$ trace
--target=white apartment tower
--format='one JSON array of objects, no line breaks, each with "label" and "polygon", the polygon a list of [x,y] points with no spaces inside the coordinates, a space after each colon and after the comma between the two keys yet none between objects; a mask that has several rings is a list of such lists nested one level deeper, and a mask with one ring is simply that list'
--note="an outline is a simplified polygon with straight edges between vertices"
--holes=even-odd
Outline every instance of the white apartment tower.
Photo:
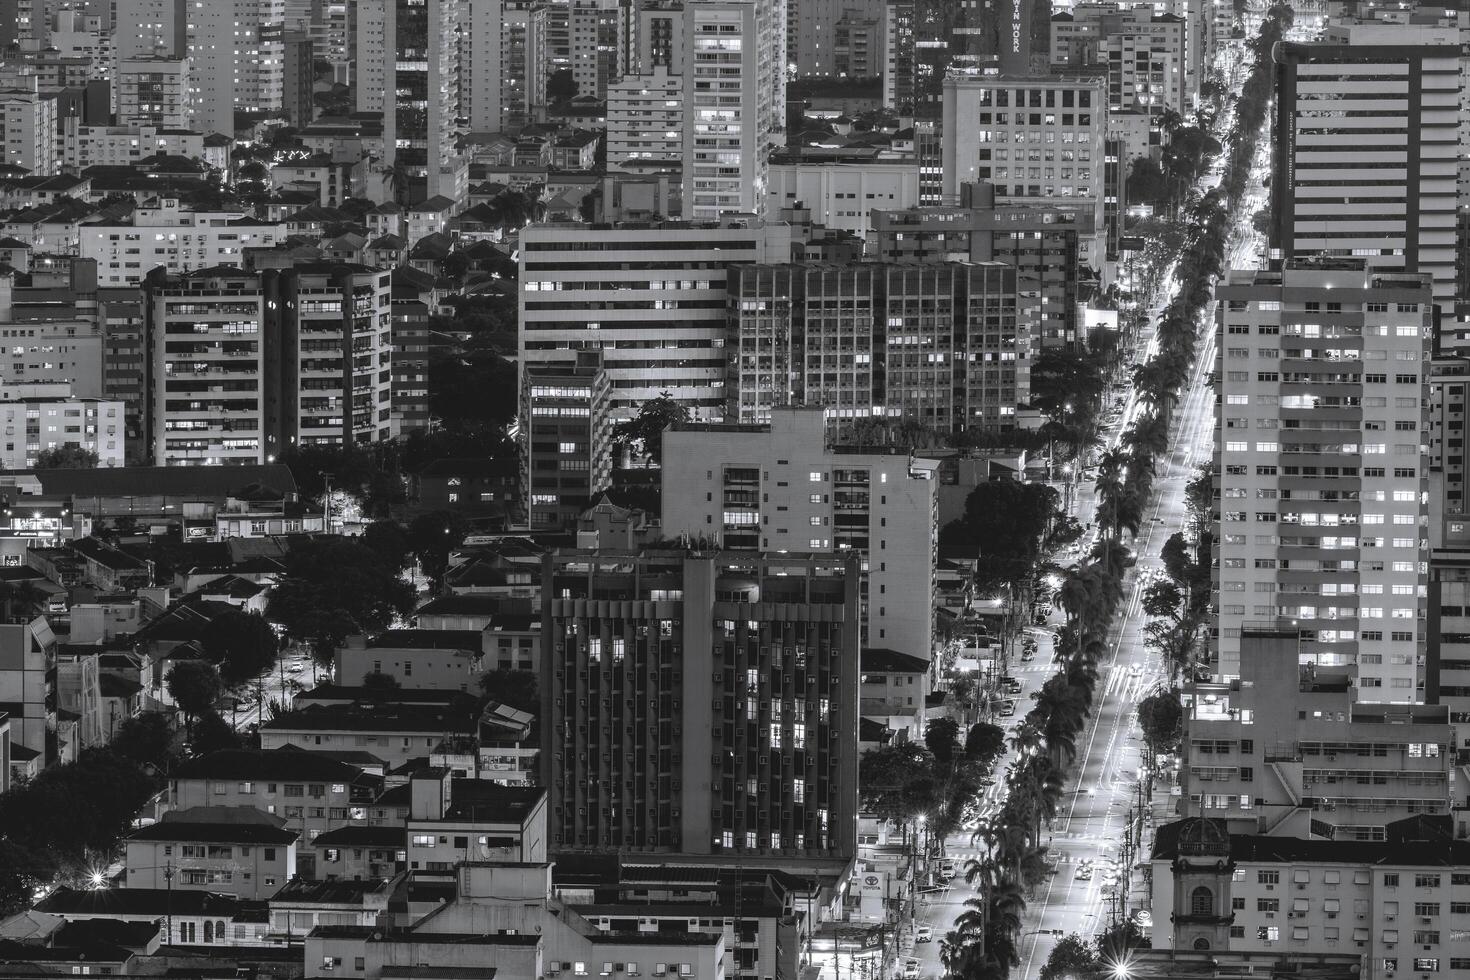
[{"label": "white apartment tower", "polygon": [[461,64],[464,9],[460,0],[358,0],[356,25],[357,107],[359,112],[382,112],[386,165],[400,164],[410,179],[409,197],[420,199],[441,195],[461,201],[467,189],[467,169],[455,146],[455,131],[461,110]]},{"label": "white apartment tower", "polygon": [[1276,107],[1272,193],[1273,225],[1270,244],[1275,260],[1311,254],[1362,257],[1374,269],[1429,273],[1436,303],[1448,317],[1454,301],[1460,80],[1459,47],[1425,43],[1417,32],[1403,35],[1397,44],[1376,43],[1382,33],[1362,35],[1375,43],[1283,44],[1276,48]]},{"label": "white apartment tower", "polygon": [[1221,375],[1218,444],[1218,674],[1228,680],[1239,675],[1242,628],[1297,629],[1301,663],[1350,670],[1360,701],[1419,702],[1422,684],[1428,547],[1424,393],[1433,316],[1426,277],[1367,270],[1362,259],[1289,260],[1281,272],[1235,272],[1217,291]]},{"label": "white apartment tower", "polygon": [[140,54],[139,56],[119,59],[113,85],[114,112],[118,124],[125,126],[150,126],[162,129],[186,129],[191,115],[189,60]]},{"label": "white apartment tower", "polygon": [[206,133],[233,134],[235,107],[280,108],[282,101],[284,78],[284,42],[282,28],[285,13],[284,0],[186,0],[185,42],[191,92],[191,128]]},{"label": "white apartment tower", "polygon": [[184,0],[112,0],[114,15],[113,51],[117,61],[140,57],[174,57],[179,55],[184,43],[182,25],[184,10]]},{"label": "white apartment tower", "polygon": [[607,88],[607,165],[609,170],[637,172],[646,168],[679,163],[681,158],[680,140],[684,123],[684,76],[669,74],[666,67],[658,65],[648,74],[626,76]]},{"label": "white apartment tower", "polygon": [[730,213],[763,213],[767,196],[767,157],[784,129],[786,16],[784,0],[689,0],[684,9],[685,126],[683,136],[684,215],[703,222]]},{"label": "white apartment tower", "polygon": [[912,458],[908,452],[859,451],[826,445],[827,411],[820,408],[776,408],[765,425],[734,424],[677,426],[664,433],[662,521],[665,536],[709,537],[728,550],[855,555],[862,561],[863,642],[866,647],[885,648],[927,661],[932,655],[932,615],[937,547],[937,461]]}]

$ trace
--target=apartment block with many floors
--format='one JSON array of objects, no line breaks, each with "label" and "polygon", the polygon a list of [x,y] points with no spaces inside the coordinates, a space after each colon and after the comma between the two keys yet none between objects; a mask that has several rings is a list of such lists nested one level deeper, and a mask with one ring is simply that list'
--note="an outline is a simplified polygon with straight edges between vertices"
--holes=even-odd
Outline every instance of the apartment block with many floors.
[{"label": "apartment block with many floors", "polygon": [[1181,781],[1181,813],[1217,819],[1234,832],[1290,837],[1372,841],[1384,839],[1387,825],[1401,818],[1426,814],[1446,818],[1452,814],[1464,833],[1466,768],[1453,754],[1454,731],[1444,705],[1392,704],[1362,701],[1347,668],[1320,667],[1301,662],[1311,645],[1295,629],[1251,628],[1242,635],[1243,676],[1228,683],[1194,683],[1185,688],[1185,757]]},{"label": "apartment block with many floors", "polygon": [[1303,664],[1349,668],[1363,700],[1410,702],[1422,700],[1428,553],[1427,459],[1422,440],[1433,300],[1425,277],[1368,270],[1361,259],[1288,262],[1284,271],[1235,273],[1216,290],[1221,373],[1218,437],[1218,674],[1227,679],[1240,676],[1240,630],[1259,623],[1301,630]]},{"label": "apartment block with many floors", "polygon": [[864,642],[928,661],[931,655],[937,536],[937,462],[857,447],[827,445],[827,412],[818,408],[781,408],[763,425],[685,425],[666,430],[664,440],[662,528],[665,535],[712,539],[725,549],[770,552],[852,554],[861,561]]},{"label": "apartment block with many floors", "polygon": [[269,462],[289,444],[365,444],[386,439],[391,431],[391,274],[358,266],[308,265],[250,273],[230,269],[208,270],[175,279],[157,276],[147,283],[152,453],[157,465],[202,465]]},{"label": "apartment block with many floors", "polygon": [[556,551],[542,559],[542,783],[550,794],[551,851],[653,852],[849,862],[856,850],[859,575],[856,557],[664,550],[638,552]]},{"label": "apartment block with many floors", "polygon": [[1276,964],[1297,961],[1301,974],[1313,973],[1317,954],[1351,954],[1361,958],[1354,974],[1366,980],[1419,980],[1470,976],[1470,951],[1463,936],[1470,925],[1470,841],[1451,839],[1444,824],[1425,817],[1390,824],[1388,838],[1379,842],[1308,840],[1228,833],[1213,820],[1185,819],[1159,827],[1149,861],[1152,872],[1154,950],[1208,951],[1223,960],[1236,953],[1274,954]]}]

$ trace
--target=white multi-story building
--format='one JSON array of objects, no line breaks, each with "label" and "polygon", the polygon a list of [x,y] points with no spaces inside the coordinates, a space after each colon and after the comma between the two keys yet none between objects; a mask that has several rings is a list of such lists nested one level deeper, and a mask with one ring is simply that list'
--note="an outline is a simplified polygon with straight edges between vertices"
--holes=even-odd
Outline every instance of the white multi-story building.
[{"label": "white multi-story building", "polygon": [[5,140],[3,164],[24,168],[32,175],[53,175],[60,169],[56,135],[56,99],[39,92],[35,77],[22,75],[13,81],[30,83],[21,88],[11,84],[0,90],[0,126]]},{"label": "white multi-story building", "polygon": [[682,156],[682,136],[684,124],[684,77],[670,74],[661,64],[648,74],[626,76],[607,88],[607,163],[609,170],[638,172],[650,167],[680,163]]},{"label": "white multi-story building", "polygon": [[1470,973],[1470,946],[1465,937],[1470,924],[1470,841],[1443,836],[1444,830],[1418,818],[1394,825],[1392,838],[1382,842],[1310,841],[1225,833],[1215,822],[1190,818],[1159,827],[1150,859],[1152,874],[1152,946],[1156,950],[1271,953],[1279,964],[1299,958],[1301,973],[1311,972],[1314,954],[1352,953],[1362,959],[1354,971],[1363,980],[1418,980],[1441,977],[1460,979]]},{"label": "white multi-story building", "polygon": [[1434,300],[1445,317],[1451,313],[1455,293],[1456,181],[1460,151],[1460,49],[1456,31],[1437,28],[1396,28],[1374,25],[1343,28],[1342,43],[1284,44],[1278,52],[1270,243],[1273,259],[1312,254],[1362,257],[1375,269],[1431,274]]},{"label": "white multi-story building", "polygon": [[63,396],[27,395],[19,393],[29,386],[20,386],[18,390],[7,385],[0,394],[0,430],[4,431],[0,444],[0,467],[9,471],[33,468],[39,453],[69,446],[96,453],[98,468],[125,466],[125,420],[123,402]]},{"label": "white multi-story building", "polygon": [[419,199],[441,195],[459,203],[467,195],[467,164],[456,148],[455,133],[461,109],[461,64],[464,7],[459,0],[358,0],[356,20],[356,64],[361,75],[355,88],[358,112],[382,112],[385,152],[392,155],[387,163],[400,165],[414,182],[409,195]]},{"label": "white multi-story building", "polygon": [[1455,731],[1446,705],[1368,703],[1353,683],[1352,667],[1320,667],[1299,662],[1313,643],[1298,627],[1250,626],[1242,631],[1242,677],[1229,683],[1192,683],[1185,688],[1185,763],[1182,768],[1180,814],[1213,818],[1234,832],[1288,837],[1370,841],[1385,839],[1389,823],[1416,815],[1452,816],[1464,826],[1463,791],[1455,792],[1467,775],[1454,750]]},{"label": "white multi-story building", "polygon": [[[1076,68],[1091,65],[1108,65],[1111,73],[1121,37],[1133,37],[1126,47],[1147,48],[1171,63],[1161,78],[1154,80],[1172,108],[1184,113],[1198,91],[1204,62],[1198,59],[1201,53],[1193,43],[1202,32],[1194,16],[1158,12],[1152,4],[1125,6],[1110,2],[1078,3],[1066,12],[1055,14],[1050,22],[1050,62],[1054,65]],[[1115,97],[1111,105],[1119,105]]]},{"label": "white multi-story building", "polygon": [[569,27],[572,71],[579,95],[605,98],[609,84],[617,80],[624,72],[622,39],[626,33],[628,10],[622,0],[569,0]]},{"label": "white multi-story building", "polygon": [[141,55],[119,60],[113,88],[115,120],[122,126],[149,126],[162,129],[185,129],[192,117],[189,60]]},{"label": "white multi-story building", "polygon": [[600,350],[611,386],[610,419],[630,418],[647,401],[667,390],[698,419],[720,420],[725,408],[726,278],[731,263],[785,261],[790,255],[792,229],[786,224],[732,221],[723,225],[673,222],[591,230],[584,224],[533,224],[522,230],[520,244],[519,360],[522,365],[545,364],[575,365],[577,351]]},{"label": "white multi-story building", "polygon": [[187,11],[183,0],[112,0],[113,50],[118,61],[159,56],[167,58],[182,56],[185,44],[184,17]]},{"label": "white multi-story building", "polygon": [[137,285],[152,268],[163,267],[171,274],[221,266],[242,267],[245,248],[269,248],[286,238],[285,225],[257,221],[243,212],[208,212],[184,210],[177,199],[165,198],[135,209],[128,224],[81,226],[79,255],[97,261],[99,286]]},{"label": "white multi-story building", "polygon": [[914,156],[860,160],[814,160],[793,156],[777,158],[770,163],[767,213],[773,215],[800,204],[811,211],[814,220],[831,229],[851,232],[865,238],[870,232],[870,213],[875,209],[908,209],[919,204],[919,163]]},{"label": "white multi-story building", "polygon": [[931,657],[937,528],[937,461],[914,459],[907,453],[858,452],[827,445],[825,410],[777,408],[766,426],[682,424],[664,432],[662,526],[666,535],[713,538],[724,549],[822,554],[851,552],[863,559],[864,644],[927,660]]},{"label": "white multi-story building", "polygon": [[769,150],[780,142],[786,108],[785,5],[777,0],[692,0],[684,7],[683,38],[686,103],[683,140],[684,217],[694,220],[714,220],[727,213],[763,214],[767,199],[767,159]]},{"label": "white multi-story building", "polygon": [[1422,443],[1428,353],[1433,316],[1429,286],[1423,277],[1366,270],[1362,259],[1287,262],[1284,271],[1236,273],[1217,289],[1221,366],[1219,453],[1219,643],[1217,673],[1228,679],[1240,675],[1240,630],[1249,622],[1301,629],[1303,663],[1352,668],[1361,700],[1422,701],[1427,542],[1427,461]]},{"label": "white multi-story building", "polygon": [[152,450],[156,465],[260,464],[270,461],[287,446],[363,444],[387,439],[391,428],[390,274],[355,265],[299,265],[287,270],[230,273],[216,269],[147,285],[153,375]]},{"label": "white multi-story building", "polygon": [[961,184],[979,181],[993,184],[997,205],[1017,204],[1044,198],[1060,203],[1088,203],[1093,210],[1097,239],[1089,249],[1089,265],[1101,270],[1102,241],[1105,236],[1105,143],[1108,115],[1105,82],[1100,78],[972,76],[946,78],[943,91],[942,188],[945,201],[959,201]]},{"label": "white multi-story building", "polygon": [[185,24],[186,54],[190,63],[190,128],[233,135],[235,108],[248,106],[254,109],[278,109],[282,106],[284,61],[283,23],[285,14],[284,0],[182,0],[186,3]]},{"label": "white multi-story building", "polygon": [[162,129],[152,126],[75,126],[70,118],[64,128],[63,151],[63,164],[78,172],[90,166],[130,166],[143,159],[160,153],[203,161],[206,153],[204,135],[186,130]]}]

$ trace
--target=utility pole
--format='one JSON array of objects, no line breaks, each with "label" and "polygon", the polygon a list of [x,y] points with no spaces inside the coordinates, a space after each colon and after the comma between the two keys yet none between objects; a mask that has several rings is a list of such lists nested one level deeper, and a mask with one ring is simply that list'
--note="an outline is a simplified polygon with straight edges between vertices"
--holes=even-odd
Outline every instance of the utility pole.
[{"label": "utility pole", "polygon": [[324,512],[324,533],[331,534],[331,519],[330,515],[331,501],[331,495],[333,474],[324,472],[321,474],[324,479],[325,488],[323,500]]},{"label": "utility pole", "polygon": [[172,945],[175,941],[172,911],[172,885],[174,873],[171,861],[167,861],[165,866],[164,873],[166,884],[166,923],[168,943]]}]

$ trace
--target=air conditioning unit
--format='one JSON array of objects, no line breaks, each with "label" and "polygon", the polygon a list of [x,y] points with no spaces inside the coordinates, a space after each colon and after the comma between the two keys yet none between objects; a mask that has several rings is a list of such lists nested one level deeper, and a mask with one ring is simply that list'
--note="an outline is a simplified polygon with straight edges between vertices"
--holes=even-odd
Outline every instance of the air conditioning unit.
[{"label": "air conditioning unit", "polygon": [[1431,925],[1433,920],[1429,917],[1421,917],[1420,922],[1424,925]]},{"label": "air conditioning unit", "polygon": [[1297,913],[1294,911],[1290,911],[1292,912],[1288,912],[1288,918],[1293,919],[1297,917]]}]

